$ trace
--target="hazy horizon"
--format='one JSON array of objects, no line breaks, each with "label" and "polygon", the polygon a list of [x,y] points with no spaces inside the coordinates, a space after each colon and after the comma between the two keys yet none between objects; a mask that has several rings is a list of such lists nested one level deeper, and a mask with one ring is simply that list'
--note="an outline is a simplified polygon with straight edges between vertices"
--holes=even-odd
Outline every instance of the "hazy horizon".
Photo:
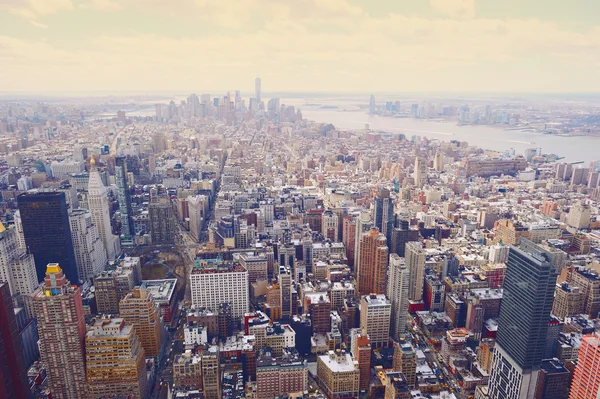
[{"label": "hazy horizon", "polygon": [[594,0],[506,0],[502,2],[491,0],[383,0],[375,2],[366,0],[235,0],[224,2],[192,0],[0,0],[0,58],[3,62],[0,86],[2,93],[133,93],[190,92],[199,87],[208,87],[207,92],[223,86],[251,93],[254,77],[260,76],[266,93],[498,93],[600,93],[598,74],[600,59],[600,25],[596,20],[600,5]]}]

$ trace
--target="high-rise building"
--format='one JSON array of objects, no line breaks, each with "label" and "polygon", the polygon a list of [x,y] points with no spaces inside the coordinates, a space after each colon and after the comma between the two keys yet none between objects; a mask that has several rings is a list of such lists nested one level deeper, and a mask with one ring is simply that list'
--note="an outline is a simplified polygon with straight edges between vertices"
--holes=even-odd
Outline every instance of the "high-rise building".
[{"label": "high-rise building", "polygon": [[571,373],[556,359],[547,359],[542,361],[538,378],[534,399],[544,399],[548,398],[557,399],[568,399],[569,395],[569,388],[571,380]]},{"label": "high-rise building", "polygon": [[38,284],[34,259],[33,255],[26,253],[19,247],[18,240],[18,235],[15,228],[10,228],[6,229],[0,221],[0,282],[7,282],[11,295],[27,295],[33,293]]},{"label": "high-rise building", "polygon": [[92,216],[93,224],[95,225],[99,235],[107,254],[108,260],[115,260],[120,250],[120,244],[117,236],[112,234],[112,230],[110,214],[109,201],[106,188],[103,183],[100,174],[96,168],[94,158],[90,160],[91,168],[89,178],[87,203],[88,201],[88,209]]},{"label": "high-rise building", "polygon": [[556,267],[549,261],[552,256],[534,244],[523,239],[529,252],[517,247],[512,247],[509,254],[502,303],[500,310],[496,346],[489,386],[489,395],[491,399],[524,399],[533,397],[542,359],[545,351],[548,322],[552,308],[557,272]]},{"label": "high-rise building", "polygon": [[78,209],[70,212],[69,217],[70,227],[77,268],[78,275],[81,281],[86,281],[90,280],[96,275],[104,270],[108,262],[106,251],[100,238],[93,222],[91,213],[82,209]]},{"label": "high-rise building", "polygon": [[124,157],[117,157],[115,160],[115,177],[117,188],[119,208],[121,219],[121,236],[126,241],[130,241],[132,237],[135,233],[131,203],[128,180],[128,174],[126,158]]},{"label": "high-rise building", "polygon": [[211,346],[202,356],[202,370],[203,380],[204,398],[209,399],[221,399],[221,373],[219,355],[219,348],[216,346]]},{"label": "high-rise building", "polygon": [[172,244],[175,239],[176,228],[172,205],[167,197],[160,197],[154,203],[151,199],[149,207],[149,219],[152,244]]},{"label": "high-rise building", "polygon": [[361,295],[378,294],[384,294],[386,291],[386,275],[389,258],[388,249],[385,236],[379,232],[378,228],[373,228],[367,233],[362,234],[359,241],[359,245],[360,267],[357,272],[358,290]]},{"label": "high-rise building", "polygon": [[376,111],[376,100],[374,96],[372,95],[371,94],[369,101],[369,114],[373,115]]},{"label": "high-rise building", "polygon": [[589,335],[583,337],[579,351],[577,366],[574,373],[571,387],[569,399],[596,399],[600,393],[600,339],[598,335]]},{"label": "high-rise building", "polygon": [[339,230],[338,226],[339,222],[338,215],[330,210],[326,210],[322,215],[322,222],[321,224],[323,237],[332,241],[333,242],[339,242],[340,240],[338,232]]},{"label": "high-rise building", "polygon": [[189,214],[190,233],[193,238],[197,241],[201,241],[201,233],[206,221],[206,214],[208,211],[208,197],[201,195],[196,195],[187,197],[188,210]]},{"label": "high-rise building", "polygon": [[96,321],[92,328],[87,333],[85,341],[86,347],[86,369],[88,393],[87,399],[99,399],[105,397],[130,396],[136,398],[143,398],[148,397],[148,387],[146,373],[145,353],[134,327],[121,318],[103,318]]},{"label": "high-rise building", "polygon": [[144,349],[146,357],[158,357],[162,348],[163,338],[162,328],[157,305],[152,295],[145,288],[136,287],[120,301],[119,307],[120,311],[120,316],[129,324],[133,325]]},{"label": "high-rise building", "polygon": [[33,298],[35,314],[38,322],[39,344],[42,361],[46,368],[50,391],[54,399],[86,399],[85,356],[85,342],[86,326],[81,293],[78,287],[70,284],[58,263],[49,263],[47,267],[46,275],[43,284],[35,293]]},{"label": "high-rise building", "polygon": [[258,76],[255,80],[255,97],[257,102],[259,103],[262,101],[261,98],[261,80]]},{"label": "high-rise building", "polygon": [[360,326],[363,332],[366,332],[371,340],[372,345],[376,348],[387,347],[389,340],[391,313],[391,302],[383,295],[366,295],[361,298],[360,309]]},{"label": "high-rise building", "polygon": [[274,397],[278,397],[284,394],[300,393],[307,390],[308,382],[308,370],[307,363],[302,361],[296,349],[286,349],[280,357],[275,357],[273,351],[266,347],[260,354],[257,360],[256,369],[256,399],[270,399]]},{"label": "high-rise building", "polygon": [[402,372],[390,371],[386,371],[385,374],[386,379],[385,386],[385,394],[384,399],[411,399],[411,390],[409,386],[406,378]]},{"label": "high-rise building", "polygon": [[360,380],[360,371],[358,365],[353,360],[350,354],[338,350],[338,352],[331,351],[325,355],[321,355],[317,357],[317,378],[321,383],[326,395],[329,399],[342,398],[351,398],[358,397]]},{"label": "high-rise building", "polygon": [[565,282],[561,284],[557,284],[554,301],[553,303],[552,314],[561,320],[563,320],[567,317],[577,316],[583,313],[584,309],[584,294],[580,287],[572,286]]},{"label": "high-rise building", "polygon": [[233,317],[239,318],[249,311],[249,297],[248,288],[249,284],[248,275],[248,271],[239,263],[224,262],[220,264],[202,264],[193,270],[190,277],[191,288],[192,306],[207,308],[216,312],[222,303],[230,303],[233,309]]},{"label": "high-rise building", "polygon": [[0,281],[0,398],[7,398],[23,399],[31,397],[28,384],[27,375],[27,371],[19,334],[19,330],[13,306],[9,285],[5,282]]},{"label": "high-rise building", "polygon": [[437,151],[434,158],[434,164],[433,166],[435,170],[439,172],[443,171],[444,167],[444,156],[442,152]]},{"label": "high-rise building", "polygon": [[392,230],[394,226],[394,205],[388,189],[380,188],[374,199],[373,218],[375,226],[379,229],[379,231],[385,235],[388,245],[391,245],[392,234]]},{"label": "high-rise building", "polygon": [[400,341],[394,343],[393,365],[392,367],[394,371],[402,372],[406,378],[408,386],[412,388],[416,387],[416,369],[417,365],[416,356],[416,351],[409,341],[400,340]]},{"label": "high-rise building", "polygon": [[586,229],[590,227],[590,222],[592,213],[589,205],[579,202],[572,207],[569,212],[568,217],[568,223],[569,225],[578,229]]},{"label": "high-rise building", "polygon": [[354,340],[354,346],[352,349],[353,358],[358,362],[360,373],[359,386],[361,390],[368,390],[370,384],[371,368],[371,340],[364,330],[356,336]]},{"label": "high-rise building", "polygon": [[400,257],[393,252],[390,256],[388,275],[387,294],[392,306],[391,315],[392,315],[391,326],[391,334],[395,339],[399,339],[407,334],[407,326],[409,321],[408,308],[408,291],[410,279],[410,275],[409,270],[405,263],[405,259]]},{"label": "high-rise building", "polygon": [[363,212],[355,219],[355,236],[354,243],[355,247],[354,254],[354,270],[357,274],[360,269],[360,240],[363,234],[369,231],[373,226],[372,218],[370,213]]},{"label": "high-rise building", "polygon": [[418,241],[419,237],[419,230],[416,228],[410,228],[408,220],[400,220],[399,227],[392,229],[392,237],[390,245],[390,252],[398,254],[401,257],[405,257],[405,251],[406,243],[413,241]]},{"label": "high-rise building", "polygon": [[277,277],[279,287],[280,297],[281,314],[283,318],[290,317],[294,314],[293,309],[294,304],[292,302],[292,278],[291,273],[289,267],[280,266],[280,271]]},{"label": "high-rise building", "polygon": [[580,287],[584,295],[584,312],[594,319],[600,316],[600,275],[591,269],[586,269],[570,268],[567,272],[567,281],[571,286]]},{"label": "high-rise building", "polygon": [[408,297],[410,301],[422,301],[423,297],[424,272],[425,262],[425,253],[420,242],[408,242],[405,247],[405,263],[409,270],[410,281],[408,289]]},{"label": "high-rise building", "polygon": [[428,171],[427,159],[419,156],[415,157],[414,170],[414,174],[413,176],[416,188],[422,188],[427,183],[428,175],[427,177]]},{"label": "high-rise building", "polygon": [[73,245],[65,193],[61,192],[42,192],[32,193],[28,192],[17,196],[19,210],[27,249],[34,256],[38,281],[43,281],[47,265],[51,263],[60,263],[68,280],[75,283],[79,283],[79,278]]}]

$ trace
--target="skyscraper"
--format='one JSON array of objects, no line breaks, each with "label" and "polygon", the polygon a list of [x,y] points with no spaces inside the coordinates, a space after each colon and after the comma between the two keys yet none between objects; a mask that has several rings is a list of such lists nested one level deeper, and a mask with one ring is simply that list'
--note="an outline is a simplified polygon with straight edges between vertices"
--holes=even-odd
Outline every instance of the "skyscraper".
[{"label": "skyscraper", "polygon": [[43,192],[31,193],[27,192],[17,196],[19,210],[26,244],[28,251],[34,255],[38,281],[43,281],[47,265],[51,263],[57,263],[61,265],[68,280],[78,284],[79,278],[73,245],[66,200],[64,192]]},{"label": "skyscraper", "polygon": [[125,241],[130,241],[135,232],[133,223],[130,193],[127,178],[128,173],[126,159],[125,157],[117,157],[115,171],[116,183],[118,191],[118,195],[119,209],[121,217],[121,235]]},{"label": "skyscraper", "polygon": [[356,226],[355,227],[355,236],[354,243],[355,247],[354,254],[354,270],[357,274],[360,269],[360,240],[363,234],[364,233],[369,231],[373,226],[372,219],[370,213],[362,213],[357,217],[355,219]]},{"label": "skyscraper", "polygon": [[148,209],[149,211],[149,218],[152,244],[170,244],[174,242],[175,238],[175,221],[171,204],[169,199],[165,197],[159,197],[155,202],[151,202]]},{"label": "skyscraper", "polygon": [[389,257],[385,236],[379,232],[378,228],[374,228],[362,235],[359,242],[360,255],[360,268],[357,274],[358,288],[360,295],[379,294],[384,294],[386,291],[386,276]]},{"label": "skyscraper", "polygon": [[509,254],[503,296],[499,317],[499,324],[489,388],[489,397],[493,399],[524,399],[533,397],[542,358],[545,350],[548,322],[552,308],[557,272],[555,267],[550,261],[550,255],[540,247],[522,238],[521,242],[526,244],[528,252],[519,247],[511,247]]},{"label": "skyscraper", "polygon": [[0,221],[0,282],[4,282],[8,283],[11,295],[25,295],[33,293],[38,284],[34,259],[33,255],[27,253],[18,245],[18,235],[15,227],[6,229]]},{"label": "skyscraper", "polygon": [[103,271],[107,264],[107,256],[103,244],[98,235],[96,228],[92,221],[92,214],[82,209],[73,210],[69,215],[69,219],[70,223],[78,274],[81,281],[86,281],[90,280],[96,275]]},{"label": "skyscraper", "polygon": [[41,358],[46,367],[52,397],[56,399],[86,399],[85,361],[84,350],[86,329],[85,318],[80,289],[68,281],[60,266],[56,263],[49,263],[47,267],[46,275],[42,287],[37,290],[33,297],[35,313],[38,321],[38,327]]},{"label": "skyscraper", "polygon": [[5,282],[0,281],[0,398],[9,398],[22,399],[30,397],[25,360],[23,356],[23,352],[19,335],[19,331],[8,284]]},{"label": "skyscraper", "polygon": [[262,102],[261,101],[261,80],[258,76],[255,80],[255,97],[258,103]]},{"label": "skyscraper", "polygon": [[380,188],[375,197],[373,213],[373,218],[375,225],[379,230],[385,236],[389,247],[391,243],[392,231],[394,224],[394,205],[388,189]]},{"label": "skyscraper", "polygon": [[409,270],[406,266],[404,258],[400,258],[396,253],[390,254],[387,290],[387,295],[391,302],[392,306],[391,334],[396,340],[406,335],[408,319],[408,290],[410,279],[410,275]]},{"label": "skyscraper", "polygon": [[418,156],[415,158],[414,169],[414,175],[413,175],[416,188],[422,188],[427,182],[427,175],[428,169],[427,160],[422,157]]},{"label": "skyscraper", "polygon": [[383,295],[373,295],[368,295],[362,296],[360,304],[360,326],[363,332],[368,335],[373,346],[377,348],[387,347],[389,339],[391,312],[391,302]]},{"label": "skyscraper", "polygon": [[152,295],[145,288],[136,287],[120,301],[119,309],[120,315],[126,322],[134,326],[136,333],[140,338],[146,357],[158,357],[162,346],[162,329],[157,306]]},{"label": "skyscraper", "polygon": [[358,363],[360,371],[359,385],[361,390],[366,390],[369,388],[371,372],[371,341],[365,330],[356,336],[354,348],[352,348],[352,353],[354,358]]},{"label": "skyscraper", "polygon": [[120,251],[118,238],[112,234],[112,229],[110,217],[109,202],[106,188],[103,183],[100,174],[95,166],[95,162],[93,158],[90,160],[91,168],[88,186],[88,208],[92,216],[93,223],[96,227],[99,235],[107,254],[108,260],[114,260]]},{"label": "skyscraper", "polygon": [[121,318],[104,318],[96,321],[94,325],[86,335],[86,369],[88,392],[88,398],[92,399],[117,396],[125,397],[129,395],[135,398],[148,398],[145,355],[141,342],[132,325],[127,323]]},{"label": "skyscraper", "polygon": [[577,366],[574,373],[569,399],[596,399],[600,393],[600,338],[596,334],[583,337],[579,351]]},{"label": "skyscraper", "polygon": [[405,263],[409,270],[410,281],[408,289],[408,299],[411,301],[422,301],[423,297],[424,272],[425,262],[425,254],[422,248],[422,244],[419,242],[407,242],[405,248]]}]

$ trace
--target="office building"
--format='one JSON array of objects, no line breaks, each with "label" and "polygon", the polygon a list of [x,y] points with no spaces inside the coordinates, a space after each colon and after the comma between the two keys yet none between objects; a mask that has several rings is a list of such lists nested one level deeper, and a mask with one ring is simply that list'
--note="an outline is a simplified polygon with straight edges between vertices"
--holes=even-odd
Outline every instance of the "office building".
[{"label": "office building", "polygon": [[201,234],[203,229],[205,225],[206,218],[206,214],[209,209],[208,197],[201,195],[196,195],[187,197],[187,201],[189,216],[189,224],[190,234],[198,243],[201,239]]},{"label": "office building", "polygon": [[354,346],[352,349],[353,358],[358,364],[360,372],[359,385],[360,390],[368,390],[370,382],[371,372],[371,340],[364,330],[354,337]]},{"label": "office building", "polygon": [[256,399],[269,399],[283,395],[301,394],[308,389],[308,366],[306,362],[301,359],[297,351],[292,348],[285,350],[281,356],[276,357],[269,348],[264,348],[260,353],[256,362]]},{"label": "office building", "polygon": [[255,80],[255,95],[256,101],[260,104],[261,100],[262,102],[261,95],[261,80],[258,76]]},{"label": "office building", "polygon": [[310,315],[314,334],[326,334],[331,331],[331,303],[329,297],[323,293],[315,292],[317,293],[306,293],[304,297],[305,307],[304,305],[305,313]]},{"label": "office building", "polygon": [[385,371],[385,394],[384,399],[411,399],[411,390],[408,384],[407,380],[403,373],[399,372],[391,371]]},{"label": "office building", "polygon": [[373,226],[372,218],[370,213],[362,213],[355,218],[355,236],[354,243],[355,247],[354,252],[354,270],[357,275],[360,269],[360,263],[361,259],[360,254],[360,241],[363,234],[370,231]]},{"label": "office building", "polygon": [[127,324],[123,318],[102,318],[97,320],[87,333],[85,341],[86,347],[86,374],[89,399],[99,399],[105,397],[126,397],[143,398],[148,397],[148,386],[147,382],[145,352],[132,324]]},{"label": "office building", "polygon": [[325,394],[329,399],[358,397],[360,380],[360,371],[357,362],[353,361],[351,354],[339,350],[336,352],[330,351],[325,355],[321,355],[317,357],[317,377],[320,382]]},{"label": "office building", "polygon": [[542,358],[546,348],[546,340],[557,275],[556,267],[549,261],[550,257],[542,248],[526,241],[528,252],[518,247],[512,247],[509,254],[502,304],[500,311],[496,346],[489,386],[489,396],[493,399],[523,399],[533,397]]},{"label": "office building", "polygon": [[417,188],[421,189],[427,184],[428,178],[428,163],[427,159],[419,156],[415,158],[413,179]]},{"label": "office building", "polygon": [[424,279],[425,257],[425,253],[420,242],[407,242],[405,249],[405,262],[406,266],[409,270],[409,276],[410,280],[408,290],[408,300],[417,302],[423,300],[423,285]]},{"label": "office building", "polygon": [[121,317],[129,324],[133,325],[136,333],[140,338],[146,357],[159,357],[163,342],[163,331],[157,305],[152,295],[145,288],[136,287],[120,301],[119,308]]},{"label": "office building", "polygon": [[321,224],[322,230],[321,232],[324,238],[329,240],[333,242],[340,242],[339,231],[339,220],[338,215],[330,210],[327,210],[322,213],[322,220]]},{"label": "office building", "polygon": [[194,388],[199,390],[203,390],[201,354],[192,354],[191,350],[190,350],[175,356],[173,364],[173,379],[174,387],[179,388]]},{"label": "office building", "polygon": [[591,208],[589,205],[579,202],[570,209],[568,216],[568,224],[573,227],[579,229],[586,229],[590,227],[591,217],[592,213]]},{"label": "office building", "polygon": [[600,338],[596,335],[587,335],[582,338],[576,367],[574,373],[570,391],[569,399],[596,399],[600,393]]},{"label": "office building", "polygon": [[520,171],[524,171],[528,165],[527,159],[520,157],[511,159],[483,159],[481,160],[469,159],[466,164],[466,171],[467,177],[476,176],[482,177],[499,176],[503,174],[506,175],[514,175]]},{"label": "office building", "polygon": [[5,398],[25,399],[31,397],[27,377],[27,369],[19,335],[19,330],[14,310],[8,283],[0,281],[0,397]]},{"label": "office building", "polygon": [[194,268],[190,277],[192,302],[192,306],[196,307],[207,308],[216,312],[222,303],[230,303],[232,307],[232,313],[234,318],[241,318],[249,309],[249,294],[248,289],[249,283],[248,272],[240,263],[225,262],[218,264],[212,264],[206,263]]},{"label": "office building", "polygon": [[407,383],[410,388],[415,388],[417,381],[416,372],[417,364],[416,351],[409,341],[401,340],[394,343],[394,349],[392,370],[399,372],[402,372],[406,379]]},{"label": "office building", "polygon": [[33,293],[38,284],[35,263],[33,255],[27,253],[18,246],[18,235],[15,228],[6,228],[0,221],[0,282],[7,282],[11,295],[27,295]]},{"label": "office building", "polygon": [[386,292],[386,275],[389,258],[387,245],[385,236],[379,232],[378,228],[372,228],[369,232],[362,234],[359,241],[359,249],[360,265],[357,274],[358,290],[361,295],[378,294],[382,294]]},{"label": "office building", "polygon": [[88,281],[104,270],[108,262],[106,251],[97,231],[96,226],[93,222],[91,213],[82,209],[78,209],[70,212],[69,217],[70,227],[78,275],[81,281]]},{"label": "office building", "polygon": [[132,216],[133,216],[132,211],[130,194],[129,189],[127,163],[125,157],[117,157],[115,161],[115,177],[117,188],[119,207],[121,222],[121,236],[124,241],[130,241],[135,232]]},{"label": "office building", "polygon": [[102,241],[105,250],[107,254],[108,260],[115,260],[120,251],[120,244],[117,236],[113,235],[112,230],[108,195],[107,190],[101,178],[100,174],[96,168],[94,158],[90,161],[91,169],[87,188],[88,192],[87,199],[88,209],[92,216],[93,223],[96,227],[99,236]]},{"label": "office building", "polygon": [[583,313],[584,309],[584,294],[580,287],[574,287],[565,282],[556,286],[554,301],[553,303],[552,314],[561,320],[563,320],[567,317],[577,316]]},{"label": "office building", "polygon": [[295,305],[292,300],[292,277],[290,271],[290,269],[280,265],[280,270],[277,279],[279,287],[281,314],[282,318],[285,317],[291,317],[294,313],[295,315],[294,308]]},{"label": "office building", "polygon": [[374,348],[387,347],[389,340],[391,313],[391,302],[383,295],[366,295],[361,298],[360,309],[360,327],[369,337]]},{"label": "office building", "polygon": [[545,399],[549,398],[556,399],[568,399],[569,395],[569,388],[571,380],[571,373],[556,359],[547,359],[542,361],[538,378],[534,399]]},{"label": "office building", "polygon": [[402,337],[406,336],[409,319],[408,308],[408,291],[410,280],[410,275],[409,270],[405,263],[405,259],[400,257],[393,252],[390,256],[387,287],[387,295],[392,305],[391,313],[392,317],[390,334],[397,340]]},{"label": "office building", "polygon": [[416,228],[410,228],[408,220],[400,220],[399,227],[393,229],[390,247],[390,252],[398,254],[401,257],[405,257],[405,247],[408,242],[418,241],[419,237],[419,230]]},{"label": "office building", "polygon": [[19,210],[27,249],[34,256],[38,281],[44,280],[47,265],[51,263],[59,263],[68,280],[77,283],[81,280],[78,274],[69,220],[67,204],[64,192],[38,192],[36,193],[23,193],[17,197]]},{"label": "office building", "polygon": [[436,171],[440,172],[443,171],[444,167],[444,156],[442,152],[436,151],[434,158],[433,167]]},{"label": "office building", "polygon": [[377,193],[374,199],[373,217],[374,223],[381,233],[385,235],[388,245],[391,245],[392,235],[392,230],[394,226],[394,204],[390,195],[390,191],[384,188],[380,188]]},{"label": "office building", "polygon": [[85,352],[84,354],[86,326],[81,293],[79,287],[71,285],[58,263],[49,263],[47,267],[46,275],[43,284],[35,293],[33,298],[35,314],[38,322],[39,344],[42,362],[46,367],[49,388],[53,399],[86,399]]},{"label": "office building", "polygon": [[219,353],[219,348],[215,346],[211,346],[208,350],[203,353],[202,358],[202,371],[203,379],[204,399],[221,399],[222,395],[221,394],[221,371]]},{"label": "office building", "polygon": [[175,240],[176,229],[175,222],[175,218],[173,214],[173,209],[169,199],[166,197],[158,197],[154,203],[151,199],[148,211],[149,209],[149,219],[151,238],[153,244],[158,245],[173,244]]},{"label": "office building", "polygon": [[571,287],[580,287],[584,295],[584,313],[595,319],[600,316],[600,275],[591,269],[584,269],[570,268],[567,272],[567,281]]}]

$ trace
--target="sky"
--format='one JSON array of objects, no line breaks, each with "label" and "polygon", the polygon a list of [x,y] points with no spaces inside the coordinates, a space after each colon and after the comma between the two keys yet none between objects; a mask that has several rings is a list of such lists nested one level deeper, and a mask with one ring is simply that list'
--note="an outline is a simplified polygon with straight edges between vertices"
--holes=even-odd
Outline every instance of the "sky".
[{"label": "sky", "polygon": [[600,92],[600,1],[595,0],[91,0],[0,0],[0,92],[54,93],[121,92],[203,92],[240,89],[247,93],[253,90],[255,77],[260,76],[264,92],[512,92],[525,93]]}]

